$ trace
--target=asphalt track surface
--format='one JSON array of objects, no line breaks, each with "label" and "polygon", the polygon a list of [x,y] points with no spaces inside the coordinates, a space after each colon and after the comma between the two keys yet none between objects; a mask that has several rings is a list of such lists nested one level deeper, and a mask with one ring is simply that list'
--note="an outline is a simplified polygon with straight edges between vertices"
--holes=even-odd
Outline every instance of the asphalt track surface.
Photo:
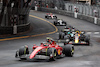
[{"label": "asphalt track surface", "polygon": [[[41,42],[45,42],[46,38],[47,37],[58,38],[58,32],[61,32],[59,31],[65,27],[63,26],[57,26],[57,29],[54,25],[50,24],[53,23],[54,20],[50,19],[45,19],[45,14],[47,13],[34,11],[31,10],[30,13],[29,22],[30,22],[32,27],[30,31],[22,35],[17,36],[20,38],[16,38],[15,36],[10,36],[14,38],[10,39],[7,37],[6,39],[5,37],[5,40],[0,39],[0,67],[100,67],[100,34],[90,34],[91,38],[90,43],[91,41],[91,45],[89,46],[84,46],[78,45],[80,46],[75,46],[75,53],[73,57],[66,57],[59,59],[58,59],[55,61],[49,62],[46,60],[41,60],[25,61],[21,61],[20,59],[16,59],[15,56],[15,51],[22,46],[27,45],[28,45],[31,50],[33,45],[33,44],[40,45]],[[86,21],[81,20],[72,18],[70,17],[60,15],[56,14],[58,18],[65,20],[69,25],[71,25],[80,30],[83,30],[92,32],[99,31],[100,33],[100,26],[95,25]]]}]

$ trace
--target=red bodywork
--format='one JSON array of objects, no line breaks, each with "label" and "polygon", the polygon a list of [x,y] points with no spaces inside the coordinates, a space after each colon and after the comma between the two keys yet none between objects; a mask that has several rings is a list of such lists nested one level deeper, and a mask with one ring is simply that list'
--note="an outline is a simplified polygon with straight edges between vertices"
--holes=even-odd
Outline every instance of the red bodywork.
[{"label": "red bodywork", "polygon": [[47,13],[47,15],[50,15],[53,19],[53,14],[51,13]]},{"label": "red bodywork", "polygon": [[41,45],[39,46],[34,45],[33,47],[33,51],[29,57],[31,59],[35,57],[35,54],[36,56],[38,52],[43,52],[40,50],[50,48],[55,48],[57,51],[59,56],[60,54],[61,56],[63,48],[58,45],[56,45],[55,41],[51,41],[53,42],[50,44],[46,43],[46,44],[41,43]]}]

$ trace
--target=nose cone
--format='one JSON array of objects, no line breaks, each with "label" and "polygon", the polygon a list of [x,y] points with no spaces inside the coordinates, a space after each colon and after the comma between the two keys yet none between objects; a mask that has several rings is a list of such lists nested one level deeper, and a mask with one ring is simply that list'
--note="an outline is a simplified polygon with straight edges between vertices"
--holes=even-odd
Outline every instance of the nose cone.
[{"label": "nose cone", "polygon": [[30,54],[29,58],[32,59],[35,57],[31,55]]},{"label": "nose cone", "polygon": [[76,40],[75,39],[75,43],[78,43],[80,41]]},{"label": "nose cone", "polygon": [[31,59],[35,57],[35,55],[44,47],[37,47],[31,54],[29,57]]},{"label": "nose cone", "polygon": [[33,51],[29,57],[30,59],[34,58],[37,52],[35,52]]}]

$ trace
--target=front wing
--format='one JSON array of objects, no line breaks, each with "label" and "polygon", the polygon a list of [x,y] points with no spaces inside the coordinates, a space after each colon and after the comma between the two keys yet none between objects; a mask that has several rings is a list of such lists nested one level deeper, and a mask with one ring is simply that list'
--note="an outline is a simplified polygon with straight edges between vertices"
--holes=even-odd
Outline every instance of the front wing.
[{"label": "front wing", "polygon": [[[41,55],[34,55],[36,56],[32,59],[49,59],[50,57],[49,56]],[[32,60],[29,58],[30,54],[25,54],[27,55],[23,55],[15,58],[24,58]]]},{"label": "front wing", "polygon": [[75,41],[71,41],[67,44],[78,45],[87,45],[90,44],[84,41],[81,41],[77,43],[73,42]]}]

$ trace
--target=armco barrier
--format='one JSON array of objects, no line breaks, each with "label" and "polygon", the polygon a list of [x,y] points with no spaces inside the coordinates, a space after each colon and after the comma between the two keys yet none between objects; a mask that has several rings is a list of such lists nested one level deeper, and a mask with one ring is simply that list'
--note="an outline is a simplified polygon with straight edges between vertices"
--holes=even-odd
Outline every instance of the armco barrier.
[{"label": "armco barrier", "polygon": [[90,16],[89,16],[78,14],[77,18],[80,19],[88,21],[92,23],[94,23],[94,17]]},{"label": "armco barrier", "polygon": [[98,25],[100,25],[100,19],[96,20],[98,21]]},{"label": "armco barrier", "polygon": [[[74,13],[64,10],[56,10],[52,8],[46,8],[42,7],[37,9],[39,10],[37,11],[49,12],[59,14],[68,16],[73,17],[74,17]],[[91,23],[94,23],[94,17],[90,16],[82,15],[83,14],[78,14],[77,17],[79,19],[85,20]],[[97,25],[100,25],[100,19],[98,17],[97,21]]]},{"label": "armco barrier", "polygon": [[[0,25],[0,35],[9,34],[13,34],[13,26],[7,26],[3,27],[5,26],[1,27]],[[17,27],[17,33],[19,33],[27,31],[30,29],[30,23],[25,24],[19,25]]]}]

